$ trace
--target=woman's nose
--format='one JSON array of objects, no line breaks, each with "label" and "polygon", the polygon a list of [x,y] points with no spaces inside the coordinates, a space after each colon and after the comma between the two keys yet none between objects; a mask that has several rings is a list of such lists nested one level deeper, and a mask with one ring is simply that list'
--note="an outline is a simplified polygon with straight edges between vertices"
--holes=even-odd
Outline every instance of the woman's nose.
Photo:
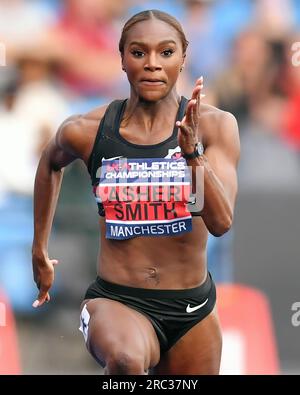
[{"label": "woman's nose", "polygon": [[161,70],[162,66],[160,65],[159,60],[156,55],[157,54],[150,54],[147,58],[147,60],[144,66],[144,69],[152,71]]}]

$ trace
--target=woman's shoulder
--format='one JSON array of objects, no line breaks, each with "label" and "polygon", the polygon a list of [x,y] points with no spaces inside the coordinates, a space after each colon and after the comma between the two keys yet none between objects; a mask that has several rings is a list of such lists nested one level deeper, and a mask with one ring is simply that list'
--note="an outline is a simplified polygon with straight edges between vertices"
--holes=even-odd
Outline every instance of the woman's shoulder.
[{"label": "woman's shoulder", "polygon": [[91,151],[101,120],[104,115],[108,105],[103,105],[92,110],[84,114],[76,114],[69,117],[62,123],[57,133],[56,140],[58,146],[77,157],[86,158]]},{"label": "woman's shoulder", "polygon": [[227,118],[235,118],[233,114],[227,111],[225,111],[215,106],[209,104],[203,103],[201,103],[200,112],[200,120],[205,121],[210,123],[219,122]]},{"label": "woman's shoulder", "polygon": [[232,124],[233,128],[238,124],[235,117],[232,113],[223,110],[214,106],[205,103],[201,103],[200,111],[199,126],[199,131],[202,136],[204,140],[210,141],[215,138],[219,138],[221,133],[222,135],[226,128],[223,128],[224,125]]},{"label": "woman's shoulder", "polygon": [[81,135],[86,137],[92,134],[97,132],[100,122],[103,117],[108,106],[108,104],[101,106],[96,108],[84,114],[76,114],[69,117],[65,120],[60,127],[60,133],[67,137],[71,139],[80,137]]},{"label": "woman's shoulder", "polygon": [[71,116],[64,121],[62,126],[65,130],[66,129],[77,131],[86,129],[87,127],[89,128],[96,124],[99,124],[104,115],[106,110],[108,106],[108,104],[95,108],[84,114],[76,114]]}]

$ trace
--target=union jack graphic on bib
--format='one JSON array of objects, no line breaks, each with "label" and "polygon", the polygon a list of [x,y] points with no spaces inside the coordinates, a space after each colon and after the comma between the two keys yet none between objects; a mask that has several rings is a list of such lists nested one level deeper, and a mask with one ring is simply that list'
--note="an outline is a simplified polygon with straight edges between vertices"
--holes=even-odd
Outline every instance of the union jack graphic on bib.
[{"label": "union jack graphic on bib", "polygon": [[96,201],[102,203],[105,210],[106,224],[106,238],[113,239],[127,239],[139,236],[157,236],[178,235],[192,230],[192,219],[187,207],[191,190],[190,181],[190,174],[185,160],[181,158],[175,160],[167,158],[129,159],[122,159],[102,160],[101,173],[99,183],[95,190]]}]

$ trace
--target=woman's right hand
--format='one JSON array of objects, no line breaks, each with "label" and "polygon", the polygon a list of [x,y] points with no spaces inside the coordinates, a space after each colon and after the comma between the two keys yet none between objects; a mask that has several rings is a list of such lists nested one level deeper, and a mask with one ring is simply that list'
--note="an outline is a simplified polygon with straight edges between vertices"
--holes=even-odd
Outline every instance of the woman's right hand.
[{"label": "woman's right hand", "polygon": [[32,261],[33,268],[34,280],[39,290],[39,294],[37,298],[32,305],[35,308],[40,306],[44,304],[44,302],[50,302],[50,297],[49,290],[53,284],[54,278],[54,266],[58,264],[58,260],[54,259],[50,259],[46,256],[41,255],[33,254]]}]

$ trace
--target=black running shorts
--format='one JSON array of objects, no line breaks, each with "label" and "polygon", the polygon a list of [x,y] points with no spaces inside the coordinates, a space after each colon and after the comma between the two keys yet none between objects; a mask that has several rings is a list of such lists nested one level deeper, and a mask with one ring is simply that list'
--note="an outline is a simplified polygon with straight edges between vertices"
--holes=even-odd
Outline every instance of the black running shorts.
[{"label": "black running shorts", "polygon": [[99,277],[88,288],[85,295],[85,299],[106,298],[120,302],[146,316],[151,322],[157,334],[160,344],[161,352],[166,352],[190,329],[203,319],[213,310],[216,300],[216,288],[209,272],[205,282],[197,287],[188,289],[172,290],[159,290],[130,287],[111,283],[104,280]]}]

